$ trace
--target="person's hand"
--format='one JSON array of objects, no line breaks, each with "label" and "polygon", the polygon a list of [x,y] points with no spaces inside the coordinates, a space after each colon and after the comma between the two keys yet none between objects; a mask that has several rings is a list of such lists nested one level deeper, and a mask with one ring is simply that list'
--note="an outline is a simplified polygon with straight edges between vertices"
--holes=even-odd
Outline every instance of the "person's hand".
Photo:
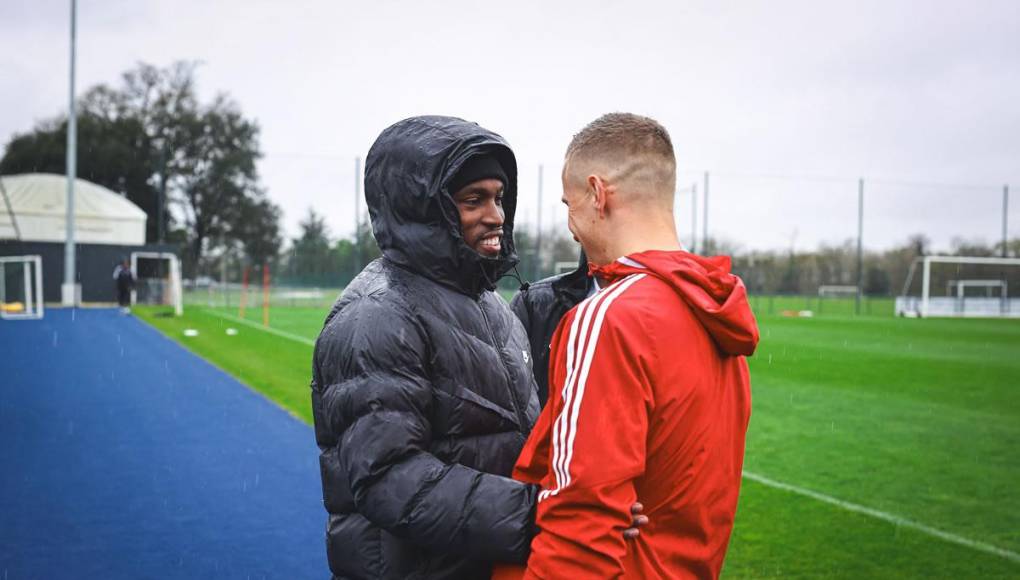
[{"label": "person's hand", "polygon": [[639,502],[635,502],[631,507],[632,519],[632,523],[631,527],[625,530],[623,534],[626,539],[634,539],[640,536],[640,528],[646,525],[649,521],[648,517],[640,514],[643,510],[643,505]]}]

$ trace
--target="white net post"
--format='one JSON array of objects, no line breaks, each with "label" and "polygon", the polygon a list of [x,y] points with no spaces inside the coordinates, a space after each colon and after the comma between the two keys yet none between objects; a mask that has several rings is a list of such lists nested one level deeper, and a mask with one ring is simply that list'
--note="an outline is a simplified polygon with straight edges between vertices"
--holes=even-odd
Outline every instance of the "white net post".
[{"label": "white net post", "polygon": [[[28,319],[41,319],[44,315],[44,303],[42,279],[42,256],[34,255],[29,256],[14,256],[0,258],[0,318],[11,320]],[[22,270],[22,287],[23,295],[20,300],[8,301],[12,298],[7,287],[7,270],[20,266]]]},{"label": "white net post", "polygon": [[[166,261],[169,265],[167,279],[157,279],[156,283],[159,299],[154,303],[173,306],[175,314],[180,317],[183,313],[183,286],[181,276],[180,261],[176,254],[165,252],[132,252],[131,257],[131,268],[137,283],[147,282],[152,280],[139,275],[138,265],[139,259],[148,260]],[[131,292],[131,304],[134,305],[138,303],[137,285]]]},{"label": "white net post", "polygon": [[931,272],[931,263],[930,258],[926,257],[923,263],[922,298],[920,312],[921,317],[927,317],[929,314],[930,294]]},{"label": "white net post", "polygon": [[172,299],[176,316],[181,316],[183,313],[183,292],[179,260],[176,255],[169,254],[170,268],[170,285],[172,289]]}]

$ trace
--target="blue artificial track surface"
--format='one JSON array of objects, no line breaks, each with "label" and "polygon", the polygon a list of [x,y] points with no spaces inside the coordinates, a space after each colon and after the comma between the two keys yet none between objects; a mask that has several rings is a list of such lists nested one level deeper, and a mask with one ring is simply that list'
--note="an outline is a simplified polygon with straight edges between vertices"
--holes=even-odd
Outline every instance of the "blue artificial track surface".
[{"label": "blue artificial track surface", "polygon": [[325,513],[323,509],[316,448],[312,429],[234,379],[190,353],[145,324],[115,310],[49,309],[41,321],[0,321],[0,580],[31,578],[328,578],[324,543]]}]

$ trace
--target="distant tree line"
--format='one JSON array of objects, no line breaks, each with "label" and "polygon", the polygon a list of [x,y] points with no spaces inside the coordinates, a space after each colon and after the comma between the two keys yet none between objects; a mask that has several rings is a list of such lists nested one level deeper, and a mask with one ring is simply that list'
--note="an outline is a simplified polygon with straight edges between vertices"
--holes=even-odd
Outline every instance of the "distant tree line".
[{"label": "distant tree line", "polygon": [[[742,277],[750,292],[760,294],[816,295],[821,285],[857,285],[857,258],[855,241],[849,240],[837,245],[823,244],[815,250],[806,251],[745,250],[736,244],[710,238],[705,246],[707,255],[724,254],[732,257],[734,271]],[[299,226],[300,235],[292,239],[282,259],[281,283],[326,287],[343,287],[366,264],[380,255],[368,224],[362,225],[359,245],[353,236],[333,238],[322,215],[310,208]],[[515,233],[515,244],[521,260],[518,270],[524,279],[533,280],[571,269],[578,259],[579,247],[565,228],[543,230],[540,258],[537,262],[536,230],[526,224],[518,224]],[[911,265],[916,258],[934,253],[928,238],[917,233],[896,247],[881,251],[865,251],[863,257],[863,292],[870,296],[892,296],[900,293]],[[964,256],[1002,256],[1001,244],[987,245],[979,241],[955,239],[948,252],[941,251],[937,253]],[[1020,238],[1008,242],[1007,255],[1020,258]],[[500,285],[508,289],[516,288],[518,282],[507,276]],[[997,276],[988,272],[970,275]]]},{"label": "distant tree line", "polygon": [[305,217],[299,224],[299,235],[292,239],[282,258],[280,273],[281,283],[300,286],[343,287],[368,263],[381,255],[368,224],[360,224],[358,235],[342,238],[333,238],[323,215],[310,208]]}]

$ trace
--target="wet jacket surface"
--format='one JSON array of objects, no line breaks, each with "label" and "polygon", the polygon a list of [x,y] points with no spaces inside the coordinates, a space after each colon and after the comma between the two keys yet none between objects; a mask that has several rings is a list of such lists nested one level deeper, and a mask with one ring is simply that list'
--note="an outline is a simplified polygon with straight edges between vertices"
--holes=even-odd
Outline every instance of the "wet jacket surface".
[{"label": "wet jacket surface", "polygon": [[[365,190],[375,235],[384,256],[368,265],[345,290],[330,312],[315,347],[312,394],[316,438],[319,446],[325,508],[328,512],[327,545],[329,565],[334,578],[488,578],[493,561],[526,561],[533,529],[536,488],[508,478],[539,411],[526,334],[503,299],[493,292],[494,282],[517,261],[511,235],[516,197],[516,162],[502,138],[471,123],[447,117],[418,117],[395,124],[378,137],[366,160]],[[488,260],[469,248],[461,238],[457,209],[445,185],[469,157],[484,153],[496,155],[510,178],[503,198],[506,217],[500,258]]]},{"label": "wet jacket surface", "polygon": [[535,377],[538,388],[540,402],[544,407],[548,392],[548,369],[552,337],[561,318],[571,309],[587,297],[593,288],[592,278],[588,274],[588,263],[582,252],[577,270],[537,281],[516,294],[510,303],[514,313],[523,324],[529,337]]}]

